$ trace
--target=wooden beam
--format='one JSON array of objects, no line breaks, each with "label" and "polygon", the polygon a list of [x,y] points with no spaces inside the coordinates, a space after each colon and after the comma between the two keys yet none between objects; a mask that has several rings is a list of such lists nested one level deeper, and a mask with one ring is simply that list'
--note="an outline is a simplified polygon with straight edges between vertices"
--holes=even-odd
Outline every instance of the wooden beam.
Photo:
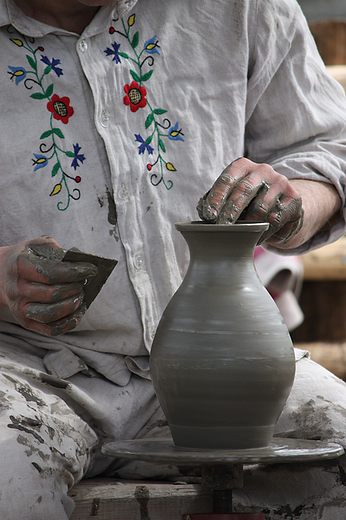
[{"label": "wooden beam", "polygon": [[318,342],[314,343],[295,343],[295,347],[310,351],[311,359],[330,371],[339,378],[346,380],[346,342],[335,343]]},{"label": "wooden beam", "polygon": [[94,517],[99,520],[181,520],[183,514],[202,513],[210,513],[212,509],[212,493],[198,484],[172,483],[157,483],[145,481],[123,481],[106,478],[85,479],[72,488],[69,494],[75,501],[76,506],[70,520],[89,520]]},{"label": "wooden beam", "polygon": [[337,241],[314,251],[309,252],[301,257],[304,268],[304,280],[322,280],[326,281],[331,280],[346,280],[346,238],[344,237]]},{"label": "wooden beam", "polygon": [[341,65],[346,64],[346,21],[342,20],[322,20],[308,23],[317,45],[319,51],[326,65]]},{"label": "wooden beam", "polygon": [[338,81],[343,87],[346,91],[346,64],[344,65],[331,65],[326,67],[328,71],[334,79]]}]

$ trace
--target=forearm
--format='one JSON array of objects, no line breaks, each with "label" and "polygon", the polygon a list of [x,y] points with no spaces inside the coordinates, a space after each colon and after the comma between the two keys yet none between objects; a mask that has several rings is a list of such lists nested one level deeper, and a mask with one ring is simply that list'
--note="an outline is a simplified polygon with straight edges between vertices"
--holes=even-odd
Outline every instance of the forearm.
[{"label": "forearm", "polygon": [[279,249],[283,249],[287,250],[296,248],[305,243],[319,231],[325,228],[331,227],[332,223],[339,215],[342,203],[339,195],[335,187],[328,183],[299,179],[294,179],[290,181],[295,190],[301,195],[304,213],[303,225],[298,233],[285,243],[276,243],[270,238],[267,243]]}]

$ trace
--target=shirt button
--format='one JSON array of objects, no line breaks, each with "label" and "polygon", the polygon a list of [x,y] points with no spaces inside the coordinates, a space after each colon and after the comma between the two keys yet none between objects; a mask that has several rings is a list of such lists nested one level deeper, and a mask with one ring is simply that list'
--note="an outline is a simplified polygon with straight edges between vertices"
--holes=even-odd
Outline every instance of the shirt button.
[{"label": "shirt button", "polygon": [[144,261],[142,256],[140,255],[136,255],[134,259],[134,265],[135,269],[139,271],[140,270],[142,269],[144,265]]},{"label": "shirt button", "polygon": [[80,40],[78,45],[81,52],[85,52],[88,48],[88,44],[87,44],[86,40],[82,39],[83,40]]},{"label": "shirt button", "polygon": [[102,110],[101,115],[101,125],[106,128],[107,127],[109,126],[109,116],[105,110]]},{"label": "shirt button", "polygon": [[129,195],[127,187],[124,183],[123,185],[122,183],[121,188],[119,191],[119,198],[124,201],[128,199]]}]

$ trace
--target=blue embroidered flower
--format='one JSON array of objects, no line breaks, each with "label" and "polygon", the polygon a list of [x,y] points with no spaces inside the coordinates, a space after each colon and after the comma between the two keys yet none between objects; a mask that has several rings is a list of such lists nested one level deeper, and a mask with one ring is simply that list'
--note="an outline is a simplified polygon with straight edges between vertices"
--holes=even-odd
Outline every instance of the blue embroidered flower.
[{"label": "blue embroidered flower", "polygon": [[59,78],[62,74],[63,76],[63,71],[61,67],[58,67],[56,66],[60,64],[60,59],[51,58],[53,59],[50,61],[47,56],[41,55],[41,61],[47,65],[48,66],[52,67],[52,69],[57,75]]},{"label": "blue embroidered flower", "polygon": [[136,139],[135,140],[140,143],[141,143],[139,147],[138,145],[139,153],[139,154],[143,154],[147,149],[149,155],[153,154],[154,148],[147,144],[143,138],[140,134],[135,134]]},{"label": "blue embroidered flower", "polygon": [[24,80],[27,74],[26,70],[22,67],[15,67],[9,66],[9,69],[13,72],[8,72],[11,76],[11,81],[14,77],[15,78],[15,82],[17,86],[20,81]]},{"label": "blue embroidered flower", "polygon": [[71,168],[72,167],[75,169],[81,165],[79,164],[78,163],[79,160],[82,164],[85,159],[85,158],[84,154],[79,154],[79,152],[81,149],[77,142],[76,144],[73,144],[74,152],[75,156],[71,164]]},{"label": "blue embroidered flower", "polygon": [[115,61],[117,64],[122,62],[118,53],[121,44],[117,44],[115,40],[114,43],[111,44],[113,48],[113,50],[108,47],[107,47],[105,51],[104,51],[108,57],[109,56],[114,55],[112,61]]},{"label": "blue embroidered flower", "polygon": [[48,163],[48,159],[46,156],[39,154],[34,153],[33,155],[34,155],[36,159],[32,159],[34,166],[35,164],[34,172],[41,168],[45,167]]},{"label": "blue embroidered flower", "polygon": [[183,140],[181,129],[178,130],[178,122],[169,130],[168,135],[169,139],[174,140],[179,140],[184,141],[184,138]]},{"label": "blue embroidered flower", "polygon": [[148,40],[144,43],[144,48],[148,54],[154,54],[156,53],[160,55],[160,53],[158,49],[158,42],[156,39],[156,34],[155,36]]}]

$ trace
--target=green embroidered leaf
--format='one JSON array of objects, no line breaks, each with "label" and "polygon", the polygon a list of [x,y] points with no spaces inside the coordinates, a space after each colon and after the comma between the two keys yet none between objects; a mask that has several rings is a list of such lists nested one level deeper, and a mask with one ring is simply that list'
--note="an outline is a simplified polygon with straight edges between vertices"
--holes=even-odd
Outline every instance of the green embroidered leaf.
[{"label": "green embroidered leaf", "polygon": [[57,174],[59,170],[59,163],[56,163],[53,168],[52,171],[52,176],[53,178],[56,174],[57,176]]},{"label": "green embroidered leaf", "polygon": [[65,137],[62,132],[59,128],[52,128],[52,132],[58,136],[59,138],[64,139]]},{"label": "green embroidered leaf", "polygon": [[34,99],[39,99],[39,100],[47,98],[46,97],[46,95],[42,93],[38,92],[33,94],[30,97]]},{"label": "green embroidered leaf", "polygon": [[132,48],[134,49],[138,46],[139,40],[139,35],[138,31],[137,31],[134,36],[131,44]]},{"label": "green embroidered leaf", "polygon": [[129,57],[127,53],[122,52],[118,52],[118,55],[126,59],[130,58]]},{"label": "green embroidered leaf", "polygon": [[54,87],[53,84],[50,84],[47,88],[46,93],[46,97],[49,98],[52,96]]},{"label": "green embroidered leaf", "polygon": [[130,73],[134,80],[138,83],[140,83],[141,79],[140,81],[140,78],[136,72],[132,70],[130,70]]},{"label": "green embroidered leaf", "polygon": [[153,110],[154,114],[160,115],[165,113],[168,111],[164,109],[158,108],[159,109],[155,109]]},{"label": "green embroidered leaf", "polygon": [[154,71],[152,70],[148,72],[142,76],[141,77],[141,81],[145,81],[149,80],[152,75]]},{"label": "green embroidered leaf", "polygon": [[164,144],[162,140],[159,138],[158,142],[159,146],[162,150],[164,152],[166,152],[166,149]]},{"label": "green embroidered leaf", "polygon": [[50,73],[52,69],[52,65],[51,67],[50,65],[46,67],[44,71],[44,75],[46,75]]},{"label": "green embroidered leaf", "polygon": [[37,69],[37,65],[35,61],[30,55],[26,55],[26,57],[28,61],[30,66],[36,71]]},{"label": "green embroidered leaf", "polygon": [[45,132],[40,136],[40,139],[45,139],[51,135],[52,135],[52,130],[49,130]]},{"label": "green embroidered leaf", "polygon": [[152,141],[153,137],[153,134],[149,136],[145,141],[145,142],[148,146]]},{"label": "green embroidered leaf", "polygon": [[69,151],[67,151],[66,154],[68,157],[74,158],[75,156],[75,154],[73,152]]},{"label": "green embroidered leaf", "polygon": [[150,113],[147,118],[145,122],[145,127],[147,130],[154,120],[154,115],[151,113]]}]

